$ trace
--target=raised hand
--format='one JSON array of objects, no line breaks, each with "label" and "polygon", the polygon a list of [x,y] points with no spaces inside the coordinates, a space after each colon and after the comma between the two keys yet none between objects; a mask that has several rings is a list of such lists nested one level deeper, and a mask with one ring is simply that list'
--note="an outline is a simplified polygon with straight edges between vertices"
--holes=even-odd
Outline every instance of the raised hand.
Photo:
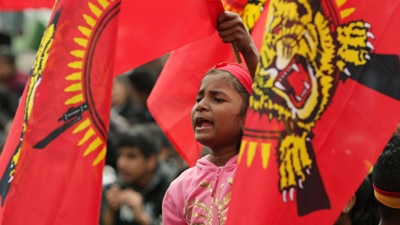
[{"label": "raised hand", "polygon": [[240,52],[243,56],[245,60],[250,73],[254,78],[254,73],[256,69],[258,61],[259,55],[258,51],[250,34],[246,28],[239,14],[227,11],[225,11],[219,15],[218,20],[217,30],[219,35],[224,43],[231,43],[235,50]]}]

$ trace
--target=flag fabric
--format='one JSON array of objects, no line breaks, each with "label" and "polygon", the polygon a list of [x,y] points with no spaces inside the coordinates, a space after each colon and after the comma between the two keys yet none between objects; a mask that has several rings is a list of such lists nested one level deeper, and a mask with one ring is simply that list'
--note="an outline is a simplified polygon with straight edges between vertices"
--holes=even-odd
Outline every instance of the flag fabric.
[{"label": "flag fabric", "polygon": [[[202,77],[210,68],[216,64],[224,61],[229,62],[234,62],[235,60],[231,46],[223,42],[216,31],[212,36],[187,45],[172,52],[169,57],[147,101],[148,107],[152,115],[178,152],[189,166],[194,166],[202,151],[202,146],[195,141],[190,116],[191,109],[195,103],[195,99]],[[249,5],[242,1],[223,1],[219,3],[226,9],[232,10],[246,18],[246,24],[251,31],[255,34],[262,33],[262,27],[257,25],[256,21],[260,15],[260,8],[253,3]],[[221,8],[218,14],[225,10]],[[261,39],[254,36],[255,40]]]},{"label": "flag fabric", "polygon": [[171,0],[169,1],[122,1],[121,8],[120,22],[118,34],[116,59],[114,74],[119,75],[127,71],[150,61],[184,45],[209,36],[215,31],[217,17],[220,5],[220,0],[193,0],[189,1],[181,0]]},{"label": "flag fabric", "polygon": [[113,67],[116,37],[118,25],[119,1],[101,1],[59,0],[55,6],[38,50],[31,76],[27,84],[11,129],[0,159],[0,224],[39,224],[43,225],[66,224],[98,224],[102,184],[102,175],[106,150],[106,143],[110,112]]},{"label": "flag fabric", "polygon": [[[116,40],[116,59],[113,74],[116,76],[146,63],[171,51],[187,44],[212,35],[215,30],[216,24],[216,19],[222,7],[220,0],[195,0],[187,1],[181,0],[159,1],[131,1],[121,1],[121,8],[119,17],[118,34]],[[0,0],[0,10],[8,11],[11,10],[21,10],[33,8],[50,8],[55,0],[28,1],[22,0],[11,1],[5,0]]]},{"label": "flag fabric", "polygon": [[[216,19],[221,7],[218,0],[210,0],[180,1],[164,1],[148,2],[126,1],[89,0],[81,1],[74,0],[68,1],[59,0],[54,7],[48,26],[39,48],[31,77],[26,87],[11,130],[0,158],[0,198],[0,224],[69,224],[97,224],[99,216],[102,179],[111,101],[112,77],[161,56],[171,50],[212,34],[215,29]],[[24,2],[20,9],[33,7],[32,2]],[[149,12],[156,13],[150,16]]]},{"label": "flag fabric", "polygon": [[259,63],[254,81],[239,158],[238,168],[235,176],[227,222],[228,225],[243,224],[334,224],[345,205],[350,199],[366,176],[400,121],[400,48],[397,42],[400,36],[396,29],[400,26],[400,17],[396,12],[400,5],[397,1],[336,1],[332,0],[310,1],[290,1],[270,0],[265,3],[266,16]]},{"label": "flag fabric", "polygon": [[5,11],[18,11],[26,9],[33,9],[46,8],[48,9],[52,7],[55,1],[53,0],[37,0],[33,1],[23,0],[0,0],[0,10]]}]

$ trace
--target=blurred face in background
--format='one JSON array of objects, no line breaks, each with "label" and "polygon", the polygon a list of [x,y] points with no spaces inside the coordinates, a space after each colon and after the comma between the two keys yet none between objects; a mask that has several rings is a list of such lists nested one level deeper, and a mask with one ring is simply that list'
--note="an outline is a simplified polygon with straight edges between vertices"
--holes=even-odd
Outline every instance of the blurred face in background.
[{"label": "blurred face in background", "polygon": [[124,105],[128,101],[128,97],[129,95],[128,89],[125,84],[123,84],[121,80],[117,79],[114,79],[114,82],[112,92],[112,106],[120,106]]},{"label": "blurred face in background", "polygon": [[8,82],[11,78],[13,74],[15,69],[13,65],[11,63],[6,57],[2,56],[0,56],[0,82],[4,83]]},{"label": "blurred face in background", "polygon": [[151,178],[153,174],[156,164],[156,157],[157,156],[153,155],[148,158],[146,158],[137,147],[132,147],[127,146],[123,147],[118,147],[118,157],[117,162],[118,172],[122,179],[126,183],[133,184],[140,187],[145,187]]}]

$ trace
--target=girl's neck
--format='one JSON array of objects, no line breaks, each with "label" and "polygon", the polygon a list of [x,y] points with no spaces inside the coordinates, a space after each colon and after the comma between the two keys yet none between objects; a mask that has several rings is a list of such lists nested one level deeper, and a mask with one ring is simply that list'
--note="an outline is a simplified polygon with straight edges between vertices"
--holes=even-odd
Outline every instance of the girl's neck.
[{"label": "girl's neck", "polygon": [[210,161],[214,164],[218,166],[223,166],[234,156],[238,154],[238,152],[236,151],[231,151],[220,153],[216,153],[215,151],[211,151],[210,156]]}]

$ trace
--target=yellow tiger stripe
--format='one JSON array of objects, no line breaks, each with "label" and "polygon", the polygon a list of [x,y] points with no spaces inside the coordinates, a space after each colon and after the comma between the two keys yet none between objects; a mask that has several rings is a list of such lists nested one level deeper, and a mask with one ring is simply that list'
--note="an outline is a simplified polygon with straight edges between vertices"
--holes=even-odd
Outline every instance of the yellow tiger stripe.
[{"label": "yellow tiger stripe", "polygon": [[257,146],[258,143],[256,142],[250,142],[249,144],[247,156],[247,167],[250,167],[252,165],[254,158]]},{"label": "yellow tiger stripe", "polygon": [[261,154],[263,168],[265,169],[267,168],[270,155],[270,150],[271,144],[269,143],[262,143]]}]

